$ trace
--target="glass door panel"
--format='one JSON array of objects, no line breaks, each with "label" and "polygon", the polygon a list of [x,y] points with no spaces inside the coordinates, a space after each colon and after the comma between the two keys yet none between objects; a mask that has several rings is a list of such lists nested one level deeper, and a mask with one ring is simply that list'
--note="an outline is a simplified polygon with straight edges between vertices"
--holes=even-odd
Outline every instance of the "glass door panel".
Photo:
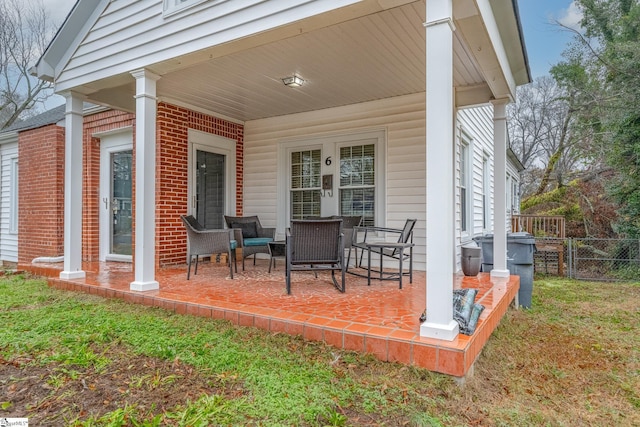
[{"label": "glass door panel", "polygon": [[196,150],[195,175],[195,215],[199,223],[206,228],[214,228],[219,229],[224,228],[223,217],[225,210],[225,155],[200,150]]},{"label": "glass door panel", "polygon": [[291,209],[291,219],[298,220],[305,219],[309,217],[321,215],[321,149],[298,151],[291,153],[290,197]]},{"label": "glass door panel", "polygon": [[363,220],[362,225],[373,226],[375,222],[375,144],[345,146],[340,148],[340,215],[357,215],[362,216]]},{"label": "glass door panel", "polygon": [[111,173],[111,202],[110,204],[112,212],[111,220],[110,253],[117,255],[132,255],[132,149],[127,151],[113,152],[110,157]]}]

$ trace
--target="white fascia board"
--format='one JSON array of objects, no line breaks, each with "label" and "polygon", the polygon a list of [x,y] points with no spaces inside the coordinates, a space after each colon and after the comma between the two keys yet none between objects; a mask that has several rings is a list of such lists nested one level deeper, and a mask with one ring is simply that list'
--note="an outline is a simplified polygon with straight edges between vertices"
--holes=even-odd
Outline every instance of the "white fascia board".
[{"label": "white fascia board", "polygon": [[[320,23],[325,14],[332,13],[331,22],[323,25],[328,25],[384,9],[374,0],[361,1],[353,0],[308,0],[304,2],[289,0],[291,4],[289,8],[285,8],[280,12],[273,15],[257,16],[252,19],[210,34],[197,34],[197,37],[190,36],[187,38],[188,31],[196,32],[195,28],[176,35],[184,38],[181,43],[177,43],[170,47],[166,47],[161,40],[153,40],[144,46],[145,54],[136,56],[132,58],[122,58],[121,62],[110,62],[108,67],[101,68],[90,73],[68,76],[62,75],[56,66],[56,72],[61,79],[56,79],[56,92],[68,90],[118,75],[124,75],[135,69],[148,69],[155,72],[154,65],[180,58],[188,60],[189,56],[201,51],[259,35],[274,30],[285,28],[293,23],[307,19],[317,19]],[[353,7],[351,14],[340,13],[339,9]],[[66,65],[74,51],[70,50],[67,58],[59,63]],[[192,13],[206,13],[207,10],[202,11],[195,9]],[[109,0],[101,0],[107,5]],[[203,7],[207,3],[203,3],[197,7]],[[168,20],[174,19],[173,14]],[[142,49],[143,45],[136,48]]]},{"label": "white fascia board", "polygon": [[55,81],[73,53],[111,0],[78,0],[74,7],[50,43],[41,57],[33,68],[34,75],[41,79],[49,81]]},{"label": "white fascia board", "polygon": [[0,145],[2,145],[10,143],[14,143],[18,142],[18,132],[16,131],[9,131],[4,133],[0,133]]},{"label": "white fascia board", "polygon": [[[475,0],[476,6],[483,22],[501,70],[500,70],[505,82],[509,89],[511,98],[515,98],[516,83],[512,72],[508,58],[492,8],[488,0]],[[499,94],[504,96],[507,94]]]}]

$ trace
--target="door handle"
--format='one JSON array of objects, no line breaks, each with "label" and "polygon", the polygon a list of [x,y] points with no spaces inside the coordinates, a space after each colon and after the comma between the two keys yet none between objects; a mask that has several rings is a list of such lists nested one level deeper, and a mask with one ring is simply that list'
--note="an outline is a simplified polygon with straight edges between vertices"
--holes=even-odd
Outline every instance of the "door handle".
[{"label": "door handle", "polygon": [[105,205],[105,209],[109,210],[109,199],[105,197],[103,198],[103,202]]}]

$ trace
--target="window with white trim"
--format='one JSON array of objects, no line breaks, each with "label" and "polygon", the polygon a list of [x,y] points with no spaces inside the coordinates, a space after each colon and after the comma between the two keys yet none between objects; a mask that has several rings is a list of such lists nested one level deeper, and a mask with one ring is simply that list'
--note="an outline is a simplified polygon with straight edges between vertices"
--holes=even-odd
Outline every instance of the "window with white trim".
[{"label": "window with white trim", "polygon": [[513,187],[512,191],[511,206],[511,213],[514,214],[518,214],[519,212],[519,185],[518,181],[514,177],[512,181],[512,185]]},{"label": "window with white trim", "polygon": [[351,216],[362,216],[363,220],[362,225],[371,226],[375,225],[375,144],[368,144],[364,145],[356,145],[344,146],[340,148],[340,172],[339,193],[340,215]]},{"label": "window with white trim", "polygon": [[506,176],[505,191],[506,192],[505,197],[506,212],[507,214],[511,214],[512,210],[512,179],[511,174],[507,172]]},{"label": "window with white trim", "polygon": [[489,155],[486,153],[484,153],[482,167],[482,226],[483,230],[486,230],[489,224],[490,208],[489,201],[490,191],[489,186],[490,182],[489,159]]},{"label": "window with white trim", "polygon": [[18,158],[11,158],[10,169],[10,205],[9,232],[13,234],[18,234]]},{"label": "window with white trim", "polygon": [[[290,224],[290,220],[306,219],[318,216],[324,217],[336,215],[353,216],[361,215],[365,225],[384,226],[386,222],[385,201],[385,186],[380,184],[385,182],[385,167],[386,135],[383,130],[372,130],[363,132],[320,136],[288,140],[278,143],[278,171],[284,171],[288,173],[278,173],[277,182],[277,208],[284,214],[278,215],[277,232],[282,234]],[[327,178],[323,189],[323,178]]]},{"label": "window with white trim", "polygon": [[460,203],[461,225],[461,231],[464,233],[468,233],[471,228],[471,206],[470,202],[471,184],[471,173],[470,150],[470,145],[467,140],[463,140],[461,145],[460,160]]},{"label": "window with white trim", "polygon": [[313,216],[321,216],[321,149],[312,149],[314,150],[297,151],[291,152],[291,181],[290,185],[291,219],[300,220]]},{"label": "window with white trim", "polygon": [[181,10],[185,9],[189,7],[193,6],[208,0],[164,0],[163,10],[165,15],[168,15]]}]

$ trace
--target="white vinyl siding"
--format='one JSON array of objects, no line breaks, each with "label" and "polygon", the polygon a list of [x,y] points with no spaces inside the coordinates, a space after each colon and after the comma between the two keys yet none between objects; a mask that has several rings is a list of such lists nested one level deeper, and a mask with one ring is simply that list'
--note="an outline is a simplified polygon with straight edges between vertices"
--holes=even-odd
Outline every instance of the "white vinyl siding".
[{"label": "white vinyl siding", "polygon": [[[418,218],[414,236],[416,247],[414,268],[424,270],[426,266],[425,258],[426,158],[424,93],[312,112],[252,121],[245,123],[244,154],[244,215],[258,214],[265,226],[274,227],[278,222],[278,174],[286,171],[277,171],[278,157],[278,143],[316,136],[345,134],[384,129],[386,133],[385,174],[385,198],[383,202],[385,221],[379,224],[400,229],[408,218]],[[457,131],[458,153],[462,128],[473,140],[473,160],[470,202],[473,207],[471,222],[470,237],[482,235],[482,190],[483,186],[482,163],[485,153],[490,155],[490,182],[485,185],[493,192],[493,124],[491,107],[480,107],[459,111],[456,124]],[[492,217],[493,197],[490,192],[488,198],[491,225]],[[460,237],[459,220],[456,234]],[[459,204],[456,213],[459,219]]]},{"label": "white vinyl siding", "polygon": [[[456,234],[458,238],[458,245],[474,237],[479,236],[486,232],[492,232],[493,228],[493,118],[492,106],[483,106],[473,108],[462,109],[458,111],[457,123],[458,129],[458,153],[463,140],[462,133],[472,140],[470,156],[472,164],[470,166],[471,170],[470,207],[472,213],[470,226],[466,234],[462,232],[460,221],[460,206],[459,201],[456,210],[458,221]],[[483,212],[483,194],[487,194],[484,198],[488,212]],[[487,226],[483,228],[483,218],[486,214]],[[483,160],[489,158],[488,164],[483,166]],[[487,172],[482,170],[488,167]],[[460,173],[458,164],[458,174]]]},{"label": "white vinyl siding", "polygon": [[18,147],[17,143],[10,143],[0,146],[0,156],[1,160],[0,165],[0,261],[18,262],[18,208],[17,204],[18,198]]},{"label": "white vinyl siding", "polygon": [[235,1],[225,0],[188,3],[185,10],[165,16],[164,12],[164,0],[121,0],[109,2],[95,24],[84,36],[73,57],[62,61],[65,70],[56,80],[56,89],[61,90],[119,74],[128,76],[130,71],[173,59],[208,48],[251,36],[338,8],[352,4],[356,0],[309,0],[305,1],[289,0],[251,0]]},{"label": "white vinyl siding", "polygon": [[[379,185],[386,186],[385,198],[381,202],[384,208],[383,219],[375,225],[402,228],[407,218],[418,218],[414,238],[416,243],[414,268],[423,270],[425,266],[425,208],[426,204],[425,171],[426,148],[425,143],[425,112],[424,93],[312,112],[252,121],[245,123],[244,148],[244,215],[258,214],[265,226],[276,226],[279,213],[277,204],[278,192],[277,184],[278,174],[285,172],[276,170],[278,142],[317,136],[335,135],[385,131],[386,135],[386,152],[382,153],[387,161],[383,164],[385,180]],[[334,181],[336,191],[338,183]]]},{"label": "white vinyl siding", "polygon": [[[469,228],[465,233],[461,228],[461,206],[459,200],[456,207],[456,216],[457,220],[456,231],[457,240],[456,261],[459,270],[460,267],[460,246],[469,243],[473,237],[493,232],[493,190],[494,186],[493,163],[493,111],[491,105],[472,108],[460,109],[457,115],[457,150],[459,154],[463,138],[463,134],[472,140],[470,155],[471,159],[470,209],[472,213]],[[458,181],[460,174],[460,163],[457,167]]]}]

